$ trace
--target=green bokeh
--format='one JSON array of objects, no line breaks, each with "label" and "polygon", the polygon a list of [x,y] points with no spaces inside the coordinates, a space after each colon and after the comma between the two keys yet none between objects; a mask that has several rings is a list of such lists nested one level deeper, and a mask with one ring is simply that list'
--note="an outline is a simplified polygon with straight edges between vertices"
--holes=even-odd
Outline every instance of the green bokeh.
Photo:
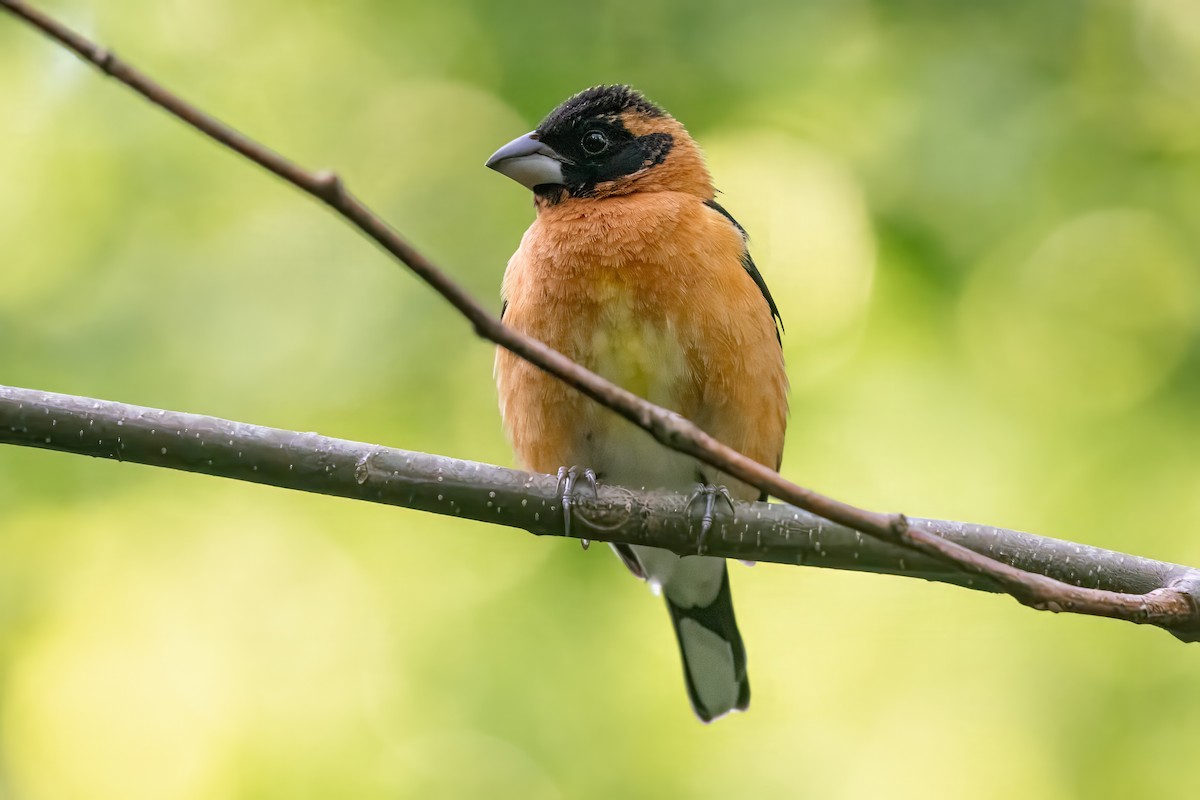
[{"label": "green bokeh", "polygon": [[[336,166],[357,193],[494,308],[503,265],[533,213],[527,195],[481,162],[569,93],[598,82],[632,81],[684,121],[706,149],[725,204],[743,223],[784,316],[793,408],[784,472],[795,480],[869,507],[1007,525],[1189,564],[1200,556],[1200,18],[1193,0],[680,3],[284,2],[280,0],[110,0],[47,5],[191,99],[308,166]],[[580,797],[1063,798],[1176,794],[1200,729],[1200,653],[1153,629],[1022,611],[1010,600],[906,580],[763,565],[732,576],[755,688],[752,711],[705,728],[688,711],[666,613],[607,553],[472,523],[59,454],[0,448],[0,796],[25,798]],[[512,463],[495,411],[490,351],[446,305],[314,203],[216,147],[0,14],[0,382],[208,414],[492,462]]]}]

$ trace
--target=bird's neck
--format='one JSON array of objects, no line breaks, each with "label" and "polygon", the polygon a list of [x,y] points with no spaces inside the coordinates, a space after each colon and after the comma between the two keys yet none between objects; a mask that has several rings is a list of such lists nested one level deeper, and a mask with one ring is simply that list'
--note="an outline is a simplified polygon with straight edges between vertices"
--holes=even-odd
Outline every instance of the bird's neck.
[{"label": "bird's neck", "polygon": [[659,251],[668,246],[678,228],[692,222],[707,210],[695,195],[680,192],[659,191],[636,193],[599,199],[576,199],[542,207],[526,241],[537,251],[529,253],[535,261],[554,264],[556,269],[571,269],[581,264],[590,273],[597,267],[611,266],[622,271],[630,265],[661,262],[669,259]]},{"label": "bird's neck", "polygon": [[711,200],[715,194],[712,179],[699,148],[682,127],[678,126],[674,144],[667,158],[660,164],[653,168],[637,182],[640,191],[666,191],[693,195],[703,201]]}]

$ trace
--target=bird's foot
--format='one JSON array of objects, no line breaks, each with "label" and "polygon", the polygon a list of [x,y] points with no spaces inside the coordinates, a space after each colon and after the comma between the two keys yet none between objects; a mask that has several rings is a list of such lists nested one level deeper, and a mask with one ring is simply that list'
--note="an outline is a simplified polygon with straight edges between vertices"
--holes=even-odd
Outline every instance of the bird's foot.
[{"label": "bird's foot", "polygon": [[[598,499],[597,482],[597,475],[592,469],[575,466],[567,467],[562,465],[557,472],[558,483],[555,491],[560,494],[564,520],[564,534],[571,537],[572,507],[576,504],[574,495],[578,479],[582,476],[591,490],[593,499]],[[580,539],[582,547],[586,551],[590,545],[589,539]]]},{"label": "bird's foot", "polygon": [[732,498],[727,488],[721,485],[700,484],[696,491],[689,497],[686,509],[690,511],[691,507],[703,497],[703,513],[701,519],[701,526],[697,546],[697,554],[703,554],[706,544],[707,536],[713,525],[716,505],[718,497],[722,498],[728,506],[731,515],[735,515],[736,511]]}]

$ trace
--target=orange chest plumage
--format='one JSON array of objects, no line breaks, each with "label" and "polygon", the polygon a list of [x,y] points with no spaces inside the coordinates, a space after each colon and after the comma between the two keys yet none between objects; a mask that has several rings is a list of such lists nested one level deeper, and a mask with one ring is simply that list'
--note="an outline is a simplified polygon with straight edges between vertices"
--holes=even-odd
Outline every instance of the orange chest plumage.
[{"label": "orange chest plumage", "polygon": [[741,243],[733,230],[708,229],[707,209],[693,198],[666,193],[643,195],[544,211],[527,235],[508,272],[504,287],[512,323],[542,338],[552,346],[631,391],[679,410],[695,403],[691,374],[695,359],[688,349],[704,345],[706,310],[697,301],[718,282],[727,265],[736,266]]},{"label": "orange chest plumage", "polygon": [[[660,191],[544,208],[511,261],[504,279],[505,322],[537,338],[630,391],[691,418],[715,436],[774,467],[782,441],[786,385],[772,319],[765,299],[741,265],[744,244],[737,228],[694,196]],[[647,482],[636,465],[647,463],[653,443],[641,433],[627,437],[626,423],[509,354],[499,352],[496,368],[503,418],[519,458],[530,468],[549,472],[564,464],[612,465],[609,478]],[[748,439],[729,430],[741,424],[759,441],[747,452]],[[686,480],[663,479],[659,486],[696,480],[691,468]],[[745,415],[771,421],[769,425],[745,424]],[[648,466],[652,476],[682,469]]]}]

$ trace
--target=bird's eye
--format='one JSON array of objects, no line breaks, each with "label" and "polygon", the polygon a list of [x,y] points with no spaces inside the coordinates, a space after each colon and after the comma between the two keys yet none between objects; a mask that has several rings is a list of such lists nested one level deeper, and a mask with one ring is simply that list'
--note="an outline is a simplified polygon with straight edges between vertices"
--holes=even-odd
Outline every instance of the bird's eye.
[{"label": "bird's eye", "polygon": [[602,152],[608,147],[609,143],[608,137],[601,131],[597,130],[591,130],[584,134],[581,140],[581,145],[584,151],[590,155],[596,155]]}]

